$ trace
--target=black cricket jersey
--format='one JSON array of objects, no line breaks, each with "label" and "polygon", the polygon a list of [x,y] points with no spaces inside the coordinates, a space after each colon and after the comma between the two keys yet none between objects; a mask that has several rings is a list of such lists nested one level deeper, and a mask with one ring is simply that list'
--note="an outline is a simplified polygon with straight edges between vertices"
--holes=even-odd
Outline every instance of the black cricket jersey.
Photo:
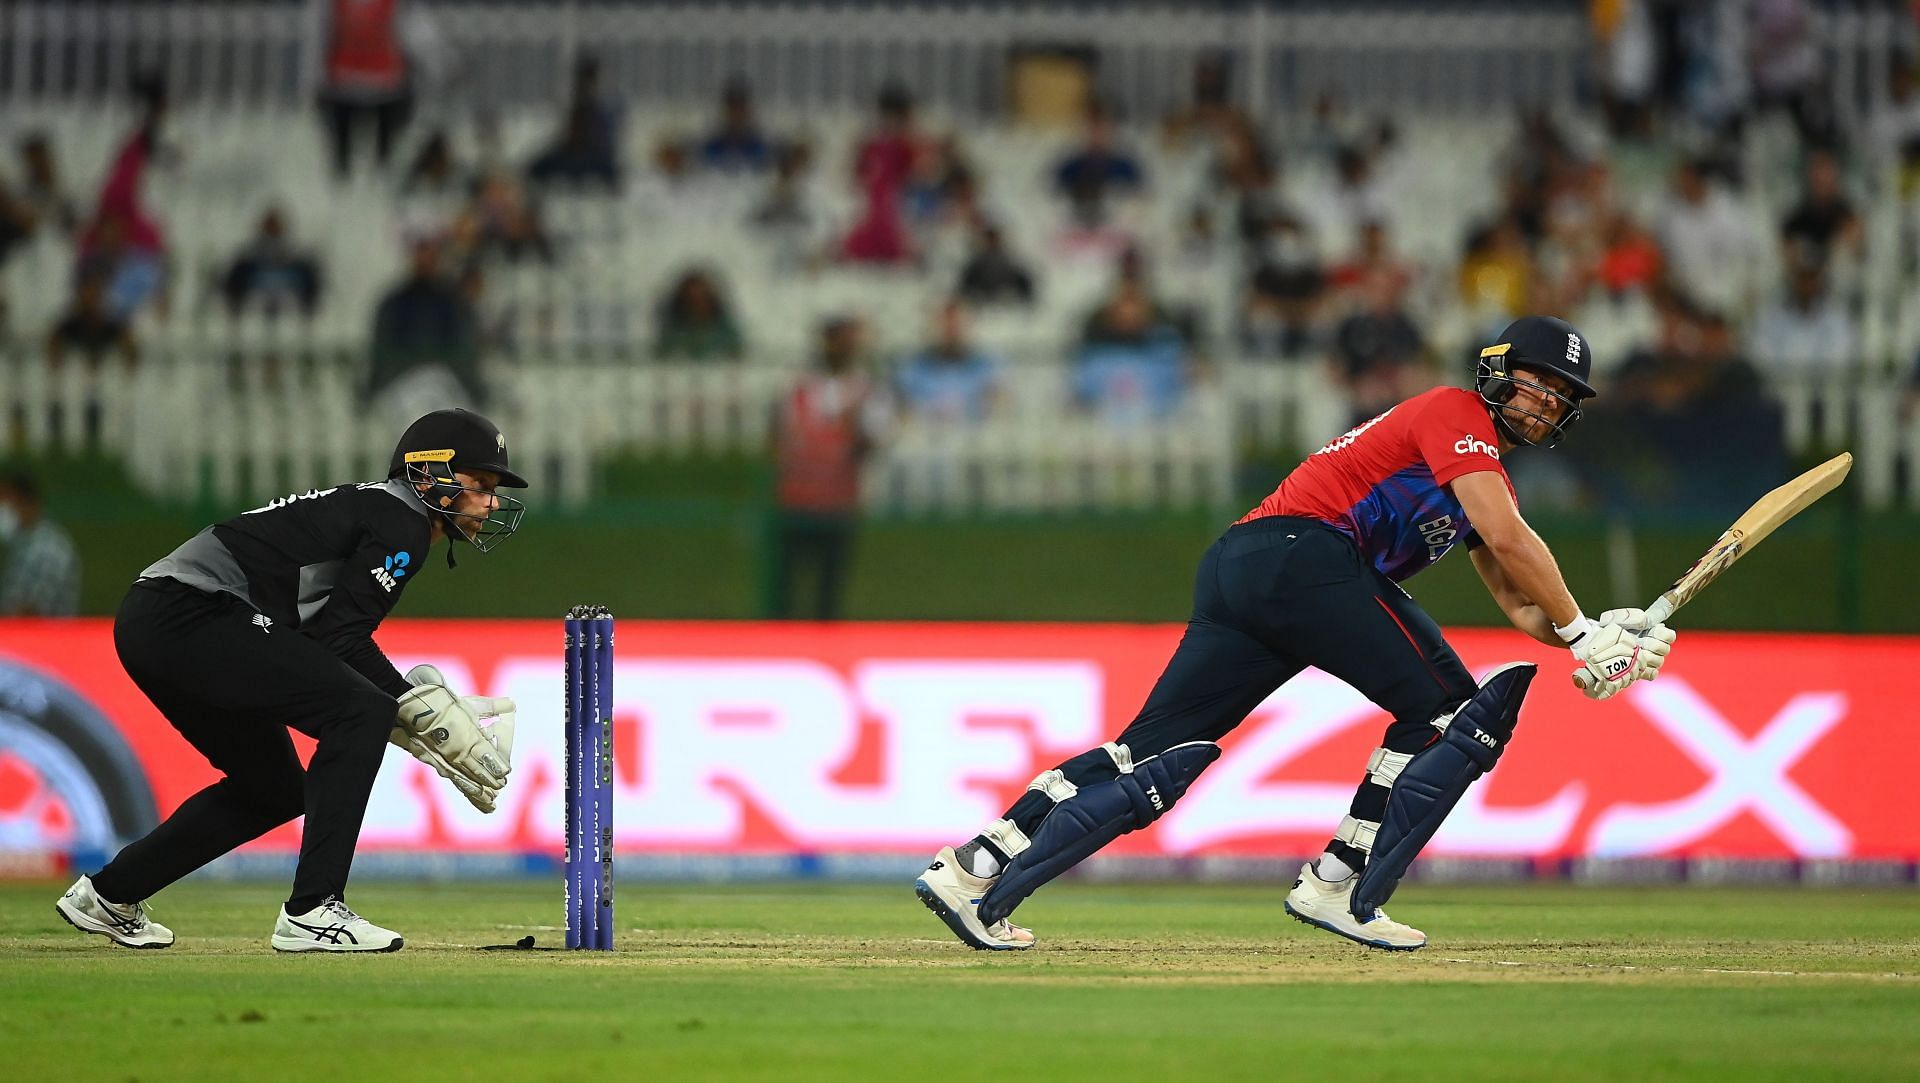
[{"label": "black cricket jersey", "polygon": [[140,579],[170,578],[209,593],[222,592],[239,597],[278,628],[296,629],[319,642],[377,686],[399,697],[411,687],[373,641],[372,632],[396,604],[402,591],[424,568],[431,543],[430,512],[412,487],[399,479],[292,494],[207,528],[141,573]]}]

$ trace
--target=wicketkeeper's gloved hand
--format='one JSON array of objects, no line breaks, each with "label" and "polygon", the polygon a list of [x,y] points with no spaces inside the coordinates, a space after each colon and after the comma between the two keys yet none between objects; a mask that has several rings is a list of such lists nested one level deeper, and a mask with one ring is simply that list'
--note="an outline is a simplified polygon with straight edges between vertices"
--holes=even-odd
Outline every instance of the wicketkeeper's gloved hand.
[{"label": "wicketkeeper's gloved hand", "polygon": [[[395,727],[389,741],[403,748],[448,780],[482,813],[494,812],[496,794],[504,786],[510,770],[515,704],[506,697],[456,697],[445,685],[443,676],[433,666],[421,665],[409,672],[407,678],[416,688],[400,698]],[[479,717],[498,717],[490,732],[479,725]]]}]

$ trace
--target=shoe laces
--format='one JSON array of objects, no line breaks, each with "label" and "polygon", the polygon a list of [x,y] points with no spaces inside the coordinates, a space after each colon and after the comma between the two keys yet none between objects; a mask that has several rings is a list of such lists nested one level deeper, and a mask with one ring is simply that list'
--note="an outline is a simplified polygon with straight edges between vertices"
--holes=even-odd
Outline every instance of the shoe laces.
[{"label": "shoe laces", "polygon": [[322,904],[320,908],[344,923],[354,922],[363,920],[339,897],[335,896],[327,898]]}]

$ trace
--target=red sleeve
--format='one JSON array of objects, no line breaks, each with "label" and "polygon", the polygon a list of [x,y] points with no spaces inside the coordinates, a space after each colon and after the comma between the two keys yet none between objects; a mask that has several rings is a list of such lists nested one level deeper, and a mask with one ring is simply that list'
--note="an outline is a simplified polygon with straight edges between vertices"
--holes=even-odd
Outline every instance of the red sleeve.
[{"label": "red sleeve", "polygon": [[1437,485],[1445,485],[1465,474],[1490,470],[1506,476],[1499,460],[1499,451],[1492,420],[1478,396],[1470,392],[1450,389],[1436,394],[1413,421],[1413,435],[1419,453],[1432,472]]}]

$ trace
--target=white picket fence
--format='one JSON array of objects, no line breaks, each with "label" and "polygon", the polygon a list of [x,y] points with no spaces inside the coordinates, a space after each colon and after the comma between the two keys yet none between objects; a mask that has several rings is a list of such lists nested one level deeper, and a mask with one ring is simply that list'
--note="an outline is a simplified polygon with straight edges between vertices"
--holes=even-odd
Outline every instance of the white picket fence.
[{"label": "white picket fence", "polygon": [[[1065,365],[1030,362],[1009,367],[1006,409],[978,425],[937,425],[906,419],[897,425],[867,473],[867,503],[876,510],[910,513],[1044,512],[1149,508],[1220,508],[1232,498],[1235,463],[1248,446],[1311,446],[1342,431],[1348,405],[1313,366],[1228,361],[1192,389],[1175,417],[1129,424],[1109,422],[1076,409],[1068,397]],[[97,410],[99,448],[122,458],[139,485],[160,498],[183,501],[209,496],[227,505],[261,495],[384,475],[397,422],[358,401],[359,361],[348,351],[236,360],[225,350],[200,348],[154,351],[129,372],[114,361],[96,372],[75,361],[51,372],[34,349],[0,355],[0,424],[16,427],[29,448],[79,451],[89,439],[85,417]],[[490,412],[510,435],[515,463],[553,503],[578,509],[596,499],[596,469],[614,454],[665,458],[752,454],[766,447],[772,407],[797,374],[791,366],[624,363],[603,359],[546,358],[495,367]],[[1776,385],[1792,447],[1851,447],[1857,458],[1855,481],[1869,507],[1920,508],[1920,420],[1900,418],[1901,389],[1892,375],[1787,379]]]}]

